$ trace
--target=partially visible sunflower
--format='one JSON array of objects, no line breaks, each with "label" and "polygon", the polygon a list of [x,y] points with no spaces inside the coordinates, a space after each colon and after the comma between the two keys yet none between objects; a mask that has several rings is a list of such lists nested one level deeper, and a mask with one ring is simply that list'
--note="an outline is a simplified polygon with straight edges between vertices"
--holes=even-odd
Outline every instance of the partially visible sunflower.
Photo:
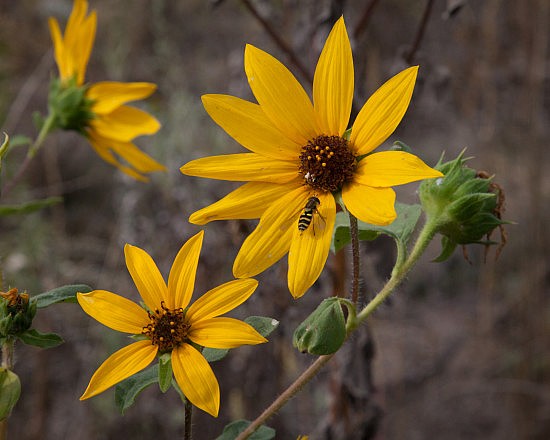
[{"label": "partially visible sunflower", "polygon": [[[313,82],[313,104],[294,76],[277,60],[267,53],[251,45],[246,46],[244,58],[245,70],[250,87],[259,105],[228,95],[205,95],[202,99],[206,110],[214,121],[252,153],[208,157],[192,161],[181,167],[181,172],[188,175],[227,180],[248,182],[217,202],[192,214],[189,222],[201,225],[214,220],[260,218],[258,226],[242,245],[233,266],[234,275],[239,278],[257,275],[288,253],[288,287],[294,297],[301,297],[320,275],[328,256],[336,213],[336,197],[340,192],[346,208],[356,217],[365,222],[380,225],[390,224],[396,217],[393,186],[443,175],[411,154],[399,151],[371,152],[392,134],[402,119],[410,102],[417,74],[418,67],[411,67],[396,75],[379,88],[364,105],[352,126],[350,136],[346,134],[353,100],[354,74],[351,48],[344,21],[341,17],[332,29],[318,62]],[[307,213],[306,206],[313,196],[317,198],[316,209],[309,211],[314,223],[304,230],[298,228],[298,218]]]},{"label": "partially visible sunflower", "polygon": [[[87,0],[75,0],[63,37],[58,23],[53,17],[48,20],[55,51],[55,58],[59,71],[59,79],[52,84],[49,101],[50,113],[55,115],[55,125],[65,129],[76,130],[85,136],[99,156],[125,173],[139,180],[148,180],[144,174],[156,171],[165,171],[166,168],[144,153],[132,142],[137,136],[154,134],[160,129],[160,123],[145,111],[123,104],[150,96],[157,89],[155,84],[143,82],[130,83],[116,82],[101,82],[89,85],[84,84],[85,74],[95,37],[97,18],[94,10],[87,16],[88,4]],[[119,157],[126,161],[127,165],[120,162]]]},{"label": "partially visible sunflower", "polygon": [[220,400],[219,385],[209,364],[199,351],[201,347],[228,349],[247,344],[259,344],[267,341],[253,327],[239,320],[220,316],[245,302],[255,290],[259,282],[253,279],[234,280],[212,289],[189,306],[193,292],[198,261],[204,235],[201,231],[184,244],[173,262],[167,285],[152,258],[142,249],[127,244],[124,249],[127,267],[146,307],[146,309],[119,295],[103,290],[95,290],[87,294],[77,293],[77,299],[84,311],[98,321],[114,330],[145,337],[112,354],[95,372],[80,400],[92,397],[145,368],[160,354],[170,352],[173,372],[176,380],[183,393],[192,404],[214,416],[218,415]]}]

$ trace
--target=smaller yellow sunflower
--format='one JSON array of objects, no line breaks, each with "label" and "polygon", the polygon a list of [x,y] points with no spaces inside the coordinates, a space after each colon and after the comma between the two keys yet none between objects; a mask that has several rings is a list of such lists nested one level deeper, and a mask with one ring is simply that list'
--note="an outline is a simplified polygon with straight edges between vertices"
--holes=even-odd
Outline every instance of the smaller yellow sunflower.
[{"label": "smaller yellow sunflower", "polygon": [[119,295],[102,290],[76,294],[78,301],[85,312],[101,323],[117,331],[146,337],[114,353],[97,369],[80,399],[84,400],[98,394],[147,367],[157,355],[170,352],[173,372],[177,383],[188,400],[197,407],[216,417],[219,411],[220,397],[219,385],[209,364],[199,351],[201,347],[228,349],[246,344],[253,345],[268,342],[253,327],[239,320],[220,316],[245,302],[255,290],[259,282],[253,279],[241,279],[228,282],[209,291],[189,306],[193,292],[198,261],[204,235],[202,230],[184,244],[173,262],[167,285],[152,258],[142,249],[127,244],[124,249],[127,267],[147,309]]},{"label": "smaller yellow sunflower", "polygon": [[[101,82],[89,85],[83,85],[87,66],[95,38],[97,18],[94,10],[87,16],[88,4],[87,0],[75,0],[63,37],[58,22],[53,17],[48,20],[55,51],[55,58],[59,71],[60,84],[56,90],[59,96],[67,97],[67,88],[85,88],[83,98],[67,109],[65,105],[60,105],[72,114],[64,116],[59,124],[61,128],[77,130],[86,136],[93,148],[100,157],[123,172],[139,180],[148,180],[144,174],[156,171],[165,171],[166,168],[144,153],[132,142],[137,136],[154,134],[160,129],[160,123],[145,111],[124,104],[129,102],[146,98],[156,90],[156,84],[141,82],[134,83],[112,82]],[[123,158],[128,165],[121,163],[117,157]],[[56,100],[50,99],[50,105]],[[71,105],[74,100],[72,94]]]},{"label": "smaller yellow sunflower", "polygon": [[352,52],[344,21],[341,17],[330,32],[318,62],[313,81],[313,103],[291,72],[271,55],[251,45],[245,47],[244,65],[249,84],[258,104],[227,95],[205,95],[202,99],[206,110],[215,122],[250,152],[197,159],[182,166],[180,171],[187,175],[226,180],[248,182],[217,202],[192,214],[189,219],[191,223],[202,225],[214,220],[259,218],[259,224],[243,244],[234,263],[233,272],[237,278],[253,276],[265,270],[288,253],[288,287],[294,297],[301,297],[320,275],[328,257],[336,213],[336,198],[340,195],[347,210],[364,222],[379,225],[391,224],[396,217],[394,186],[443,175],[414,155],[399,151],[372,152],[394,132],[407,110],[416,80],[418,66],[413,66],[399,73],[385,83],[367,100],[351,127],[351,135],[347,133],[353,98],[354,76]]}]

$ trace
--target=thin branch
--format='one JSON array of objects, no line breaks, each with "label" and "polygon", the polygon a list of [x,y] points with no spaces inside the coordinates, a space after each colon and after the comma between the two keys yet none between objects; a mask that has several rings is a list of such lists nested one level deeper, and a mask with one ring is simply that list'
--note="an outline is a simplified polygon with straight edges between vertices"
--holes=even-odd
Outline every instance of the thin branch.
[{"label": "thin branch", "polygon": [[366,30],[368,24],[373,14],[373,11],[379,0],[370,0],[365,9],[358,23],[357,24],[353,33],[353,38],[358,39],[362,33]]},{"label": "thin branch", "polygon": [[286,53],[290,60],[300,72],[304,79],[306,79],[311,85],[313,82],[313,77],[302,63],[294,51],[285,41],[281,39],[278,33],[264,17],[263,18],[249,0],[241,0],[243,4],[262,26],[275,43],[282,51]]},{"label": "thin branch", "polygon": [[405,57],[405,61],[410,65],[413,63],[414,57],[419,48],[427,26],[428,20],[431,14],[433,8],[434,0],[427,0],[427,2],[421,21],[417,30],[416,36],[411,48],[407,53]]}]

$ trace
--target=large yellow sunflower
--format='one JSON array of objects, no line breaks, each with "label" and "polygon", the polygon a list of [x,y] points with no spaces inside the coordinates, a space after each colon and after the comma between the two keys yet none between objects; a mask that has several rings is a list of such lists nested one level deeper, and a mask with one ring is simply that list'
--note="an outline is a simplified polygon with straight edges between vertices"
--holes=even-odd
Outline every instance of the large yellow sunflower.
[{"label": "large yellow sunflower", "polygon": [[[155,84],[143,82],[132,83],[112,82],[101,82],[83,86],[85,74],[95,37],[97,18],[94,10],[87,16],[88,4],[87,0],[75,0],[63,37],[58,22],[53,17],[48,20],[55,51],[55,58],[59,71],[61,87],[86,87],[85,98],[81,105],[79,121],[75,122],[74,117],[66,128],[75,129],[85,135],[98,155],[107,162],[115,166],[125,173],[139,180],[147,180],[144,174],[156,171],[164,171],[166,168],[138,149],[132,142],[137,136],[154,134],[160,129],[160,123],[145,111],[123,104],[150,96],[157,89]],[[123,158],[127,165],[120,162],[118,157]]]},{"label": "large yellow sunflower", "polygon": [[[209,157],[191,161],[181,168],[182,173],[194,176],[248,182],[215,203],[192,214],[189,221],[195,224],[204,224],[212,220],[260,218],[259,224],[243,244],[234,263],[233,272],[237,278],[256,275],[275,263],[288,252],[288,287],[294,297],[301,297],[319,276],[328,256],[336,213],[335,195],[341,193],[346,208],[356,217],[365,222],[380,225],[390,224],[396,217],[393,186],[442,175],[411,154],[397,150],[369,154],[390,136],[399,124],[410,102],[417,74],[418,67],[411,67],[397,74],[378,89],[364,105],[353,124],[349,138],[345,134],[349,121],[353,98],[354,74],[351,48],[344,21],[341,17],[334,26],[323,49],[315,71],[313,87],[313,104],[297,80],[283,64],[267,53],[251,45],[246,46],[244,60],[246,74],[257,104],[227,95],[204,95],[203,100],[206,111],[226,132],[251,152],[247,153]],[[308,217],[312,224],[304,229]]]},{"label": "large yellow sunflower", "polygon": [[103,290],[95,290],[87,294],[77,293],[77,299],[84,311],[102,324],[120,332],[146,336],[143,340],[131,344],[111,355],[95,372],[80,400],[92,397],[145,368],[160,354],[170,352],[174,376],[183,393],[192,404],[214,416],[218,415],[220,399],[219,385],[211,368],[196,346],[226,349],[246,344],[257,344],[267,342],[253,327],[239,320],[220,316],[243,303],[256,289],[258,282],[253,279],[234,280],[210,290],[189,306],[194,287],[195,278],[203,237],[202,230],[184,244],[175,259],[166,284],[152,258],[142,249],[127,244],[124,249],[127,267],[147,309],[119,295]]}]

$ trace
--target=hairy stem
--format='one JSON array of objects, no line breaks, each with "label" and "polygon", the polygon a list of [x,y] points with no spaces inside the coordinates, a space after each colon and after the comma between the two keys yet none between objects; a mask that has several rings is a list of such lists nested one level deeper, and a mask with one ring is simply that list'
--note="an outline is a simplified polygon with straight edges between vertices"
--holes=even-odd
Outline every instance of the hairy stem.
[{"label": "hairy stem", "polygon": [[352,291],[351,298],[353,303],[356,304],[358,303],[359,295],[359,281],[360,259],[359,249],[358,226],[357,219],[352,213],[348,211],[350,223],[350,229],[352,249]]},{"label": "hairy stem", "polygon": [[192,413],[193,407],[192,405],[188,399],[187,398],[184,407],[184,426],[185,424],[184,433],[184,440],[191,440],[192,438]]}]

